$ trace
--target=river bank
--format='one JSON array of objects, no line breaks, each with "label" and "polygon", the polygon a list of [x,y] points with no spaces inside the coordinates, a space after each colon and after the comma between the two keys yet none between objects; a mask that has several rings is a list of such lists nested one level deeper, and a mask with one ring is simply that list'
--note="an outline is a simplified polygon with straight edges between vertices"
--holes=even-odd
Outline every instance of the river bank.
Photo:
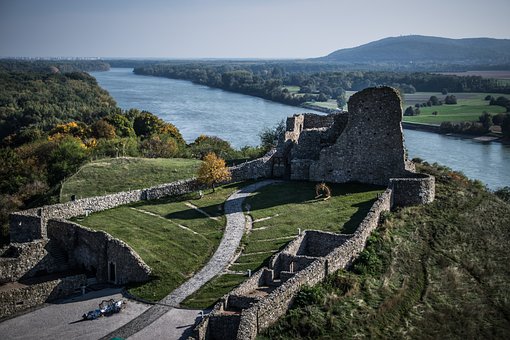
[{"label": "river bank", "polygon": [[[304,110],[293,106],[284,105],[259,98],[225,91],[191,83],[192,82],[159,77],[135,75],[130,68],[113,68],[109,72],[91,72],[101,86],[108,91],[122,109],[136,108],[149,111],[178,127],[186,141],[191,142],[201,134],[217,136],[231,143],[233,147],[240,148],[246,145],[255,146],[260,144],[259,133],[266,127],[275,126],[278,122]],[[410,158],[419,157],[430,163],[436,162],[462,172],[471,178],[480,180],[493,189],[510,184],[507,173],[510,166],[510,146],[499,143],[488,143],[472,140],[473,136],[461,137],[404,128],[406,146]],[[325,114],[315,110],[314,113]]]}]

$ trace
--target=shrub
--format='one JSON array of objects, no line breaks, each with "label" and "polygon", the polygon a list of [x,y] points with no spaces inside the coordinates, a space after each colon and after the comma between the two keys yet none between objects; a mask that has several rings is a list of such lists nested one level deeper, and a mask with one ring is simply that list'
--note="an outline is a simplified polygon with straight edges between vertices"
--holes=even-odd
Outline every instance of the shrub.
[{"label": "shrub", "polygon": [[510,186],[506,186],[498,189],[494,192],[496,196],[497,196],[501,199],[509,203],[510,203]]},{"label": "shrub", "polygon": [[447,95],[444,100],[444,103],[448,105],[452,105],[457,104],[457,99],[455,95]]}]

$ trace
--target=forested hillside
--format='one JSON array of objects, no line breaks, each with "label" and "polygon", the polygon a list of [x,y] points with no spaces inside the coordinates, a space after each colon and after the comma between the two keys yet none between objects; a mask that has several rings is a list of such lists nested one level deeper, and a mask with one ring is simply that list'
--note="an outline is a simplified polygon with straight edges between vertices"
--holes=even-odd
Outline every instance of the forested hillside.
[{"label": "forested hillside", "polygon": [[465,66],[474,65],[483,65],[487,67],[508,65],[510,61],[510,39],[473,38],[459,39],[453,39],[429,36],[410,35],[408,36],[390,37],[375,41],[356,47],[337,50],[326,56],[315,59],[319,61],[361,64],[387,64],[404,65],[408,64],[427,65],[461,65]]}]

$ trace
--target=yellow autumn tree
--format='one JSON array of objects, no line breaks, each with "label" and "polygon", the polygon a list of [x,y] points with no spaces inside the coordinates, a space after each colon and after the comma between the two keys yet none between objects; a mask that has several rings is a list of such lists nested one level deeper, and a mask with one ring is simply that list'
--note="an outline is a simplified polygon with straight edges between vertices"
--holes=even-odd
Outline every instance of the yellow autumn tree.
[{"label": "yellow autumn tree", "polygon": [[205,155],[202,163],[198,171],[198,178],[199,182],[206,184],[212,187],[213,191],[215,190],[215,185],[219,183],[227,181],[231,179],[231,174],[223,159],[219,157],[214,153],[211,152]]}]

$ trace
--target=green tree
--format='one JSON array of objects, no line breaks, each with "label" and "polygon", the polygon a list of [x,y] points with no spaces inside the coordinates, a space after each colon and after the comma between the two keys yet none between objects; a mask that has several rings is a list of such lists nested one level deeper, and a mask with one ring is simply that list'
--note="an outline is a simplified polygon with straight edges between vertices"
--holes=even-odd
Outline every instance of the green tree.
[{"label": "green tree", "polygon": [[433,106],[439,105],[439,98],[438,100],[437,96],[431,96],[429,100]]},{"label": "green tree", "polygon": [[264,151],[267,152],[273,148],[277,145],[278,141],[283,139],[286,127],[284,120],[283,119],[271,128],[265,128],[259,133],[259,137],[261,142],[261,146]]},{"label": "green tree", "polygon": [[51,152],[48,164],[49,171],[48,174],[51,186],[57,184],[66,177],[77,171],[80,166],[85,162],[88,156],[88,152],[84,144],[76,137],[67,136],[57,143],[55,149]]},{"label": "green tree", "polygon": [[452,105],[457,104],[457,99],[455,95],[447,95],[444,100],[444,103],[448,105]]},{"label": "green tree", "polygon": [[134,117],[133,126],[135,132],[137,136],[144,137],[148,137],[152,135],[152,134],[156,134],[160,132],[164,125],[164,123],[161,119],[149,112],[144,111]]},{"label": "green tree", "polygon": [[340,88],[340,93],[337,95],[336,99],[338,108],[343,109],[347,103],[347,99],[345,90],[342,88]]},{"label": "green tree", "polygon": [[114,126],[108,123],[105,119],[101,119],[94,123],[91,127],[92,133],[95,138],[112,139],[116,137],[116,130]]},{"label": "green tree", "polygon": [[190,146],[190,150],[193,157],[203,159],[208,153],[213,153],[224,159],[229,159],[235,154],[235,150],[231,146],[229,142],[225,141],[218,137],[212,136],[201,135],[195,139],[195,140]]},{"label": "green tree", "polygon": [[479,117],[479,122],[482,123],[483,126],[486,131],[489,131],[490,129],[493,125],[493,118],[491,114],[485,111],[484,111],[482,115],[480,116]]},{"label": "green tree", "polygon": [[[115,128],[115,132],[117,136],[122,137],[132,137],[136,136],[135,132],[133,128],[133,122],[126,115],[116,114],[105,117],[105,120]],[[134,116],[131,118],[134,119]]]},{"label": "green tree", "polygon": [[501,124],[501,129],[503,134],[505,138],[510,139],[510,114],[507,114],[503,120]]}]

